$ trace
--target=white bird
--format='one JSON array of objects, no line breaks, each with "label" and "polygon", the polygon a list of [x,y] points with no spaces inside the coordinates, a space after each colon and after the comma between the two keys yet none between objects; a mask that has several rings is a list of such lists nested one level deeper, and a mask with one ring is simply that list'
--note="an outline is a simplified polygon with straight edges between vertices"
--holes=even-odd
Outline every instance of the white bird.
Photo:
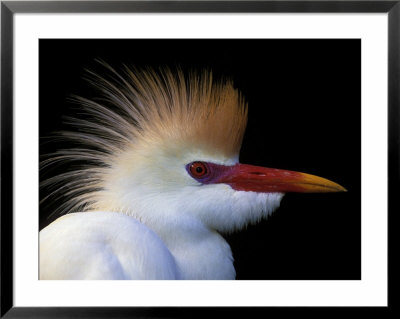
[{"label": "white bird", "polygon": [[85,160],[84,165],[44,181],[42,186],[56,188],[50,197],[57,195],[60,203],[58,213],[63,215],[40,232],[40,279],[236,279],[231,248],[220,234],[243,228],[248,223],[256,223],[277,209],[285,192],[327,192],[346,191],[343,187],[326,179],[297,172],[252,166],[238,163],[239,153],[247,120],[247,104],[229,80],[214,80],[210,71],[186,73],[179,69],[147,70],[124,69],[121,75],[105,63],[109,75],[103,78],[90,72],[90,79],[100,93],[100,99],[76,98],[90,118],[71,120],[77,128],[76,132],[63,133],[65,137],[75,142],[76,147],[59,151],[55,156],[42,162],[42,170],[60,162],[74,163]]}]

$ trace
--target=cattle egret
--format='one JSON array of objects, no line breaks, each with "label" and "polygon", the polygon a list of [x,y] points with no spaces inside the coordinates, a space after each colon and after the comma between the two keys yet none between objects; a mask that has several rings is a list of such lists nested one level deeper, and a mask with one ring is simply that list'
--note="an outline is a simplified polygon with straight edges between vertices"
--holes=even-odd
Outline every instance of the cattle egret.
[{"label": "cattle egret", "polygon": [[60,135],[74,143],[74,147],[59,151],[41,163],[41,169],[64,162],[69,163],[70,170],[44,181],[41,186],[54,188],[50,195],[58,197],[59,208],[55,213],[62,215],[40,232],[40,279],[236,279],[231,248],[220,234],[243,228],[248,223],[255,223],[277,209],[284,194],[288,192],[333,192],[346,191],[342,186],[323,178],[298,172],[239,164],[239,153],[247,120],[247,104],[229,79],[214,80],[210,71],[184,72],[180,69],[138,70],[126,67],[119,73],[104,62],[108,76],[102,77],[90,72],[88,77],[99,93],[99,99],[74,98],[89,117],[70,120],[76,127],[76,132],[65,132]]}]

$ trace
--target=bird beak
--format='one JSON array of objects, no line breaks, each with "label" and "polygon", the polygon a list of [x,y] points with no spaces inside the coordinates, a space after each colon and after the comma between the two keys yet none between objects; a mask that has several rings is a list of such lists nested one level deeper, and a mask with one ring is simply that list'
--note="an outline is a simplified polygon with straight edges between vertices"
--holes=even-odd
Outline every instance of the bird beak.
[{"label": "bird beak", "polygon": [[284,193],[291,192],[312,193],[341,192],[348,191],[343,187],[327,179],[312,175],[293,171],[292,171],[261,167],[243,164],[235,164],[228,173],[217,182],[229,184],[233,189],[242,191],[265,192],[277,192]]}]

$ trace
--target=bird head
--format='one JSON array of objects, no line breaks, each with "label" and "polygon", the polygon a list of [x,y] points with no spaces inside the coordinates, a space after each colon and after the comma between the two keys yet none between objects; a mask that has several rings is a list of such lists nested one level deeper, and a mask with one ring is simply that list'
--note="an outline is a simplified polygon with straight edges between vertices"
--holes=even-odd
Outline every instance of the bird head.
[{"label": "bird head", "polygon": [[90,81],[100,92],[101,100],[74,97],[92,118],[88,119],[71,119],[70,122],[78,128],[77,132],[67,132],[62,134],[82,146],[58,152],[51,160],[43,162],[45,166],[58,161],[86,160],[91,164],[60,175],[50,182],[74,179],[67,184],[67,199],[63,209],[69,212],[80,210],[97,210],[122,212],[133,216],[149,225],[167,225],[199,222],[214,230],[228,232],[258,221],[278,209],[282,196],[288,192],[328,192],[345,191],[342,186],[323,178],[298,172],[254,166],[239,163],[239,153],[246,126],[248,109],[243,97],[229,80],[214,80],[211,71],[185,73],[179,69],[137,70],[126,67],[120,74],[103,61],[109,75],[104,78],[88,71]]}]

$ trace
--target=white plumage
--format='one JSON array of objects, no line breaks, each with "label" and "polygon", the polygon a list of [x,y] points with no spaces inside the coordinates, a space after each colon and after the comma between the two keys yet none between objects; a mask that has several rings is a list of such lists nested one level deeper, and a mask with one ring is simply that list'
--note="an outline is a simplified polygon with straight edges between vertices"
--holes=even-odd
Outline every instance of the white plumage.
[{"label": "white plumage", "polygon": [[89,212],[84,214],[80,213],[74,213],[63,216],[40,232],[41,246],[41,254],[40,263],[41,279],[112,279],[116,280],[123,279],[179,279],[176,264],[172,255],[159,237],[147,227],[135,219],[123,214],[108,212]]},{"label": "white plumage", "polygon": [[230,232],[266,217],[277,208],[284,193],[289,191],[304,192],[344,191],[342,187],[325,179],[301,173],[238,164],[239,151],[247,119],[247,109],[240,95],[230,82],[215,82],[209,72],[186,74],[179,70],[138,71],[126,68],[121,75],[105,64],[109,74],[104,78],[91,74],[91,80],[99,90],[102,101],[76,98],[92,119],[76,119],[70,120],[79,130],[62,134],[79,146],[61,150],[42,163],[42,170],[59,163],[82,163],[80,167],[46,180],[41,184],[45,187],[55,187],[49,198],[56,197],[60,204],[58,213],[65,214],[40,232],[40,279],[235,279],[231,248],[219,233]]}]

